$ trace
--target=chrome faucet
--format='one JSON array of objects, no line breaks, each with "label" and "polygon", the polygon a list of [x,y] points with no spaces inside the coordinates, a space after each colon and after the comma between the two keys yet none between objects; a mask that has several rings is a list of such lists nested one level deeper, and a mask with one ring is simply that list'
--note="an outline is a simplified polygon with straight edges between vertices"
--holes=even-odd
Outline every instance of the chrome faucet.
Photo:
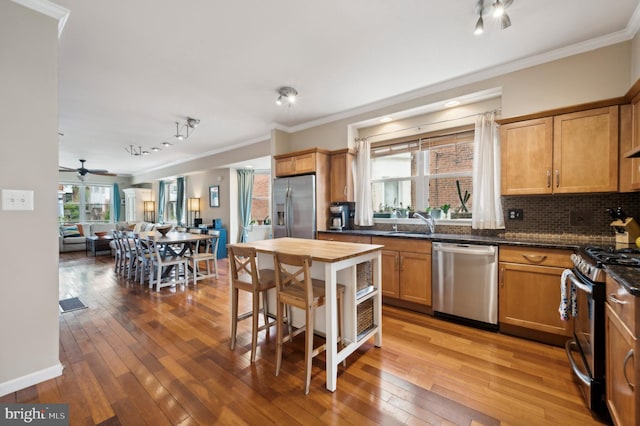
[{"label": "chrome faucet", "polygon": [[423,221],[427,225],[428,231],[427,233],[431,234],[434,233],[435,229],[435,221],[431,215],[429,213],[426,217],[422,215],[415,211],[413,217],[417,217]]},{"label": "chrome faucet", "polygon": [[397,232],[398,229],[398,225],[396,221],[392,226],[393,231],[396,232]]}]

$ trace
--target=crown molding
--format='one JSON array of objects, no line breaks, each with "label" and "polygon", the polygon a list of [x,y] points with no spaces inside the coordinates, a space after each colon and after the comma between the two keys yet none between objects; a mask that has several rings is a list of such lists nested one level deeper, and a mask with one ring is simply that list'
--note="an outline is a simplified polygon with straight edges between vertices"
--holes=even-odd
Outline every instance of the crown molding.
[{"label": "crown molding", "polygon": [[60,37],[70,13],[69,10],[48,0],[12,0],[13,2],[52,18],[58,21],[58,39]]}]

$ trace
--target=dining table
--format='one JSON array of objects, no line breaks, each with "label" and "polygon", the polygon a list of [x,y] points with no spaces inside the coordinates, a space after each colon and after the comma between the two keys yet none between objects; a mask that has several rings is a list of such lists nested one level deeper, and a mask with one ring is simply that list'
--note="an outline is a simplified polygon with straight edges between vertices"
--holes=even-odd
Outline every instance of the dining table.
[{"label": "dining table", "polygon": [[[168,232],[164,235],[157,231],[146,231],[135,234],[143,242],[151,240],[163,248],[161,251],[164,255],[177,256],[183,256],[189,250],[195,250],[193,243],[197,244],[201,241],[205,241],[212,238],[211,235],[195,233],[172,231]],[[163,272],[163,276],[169,275],[170,269],[166,270],[168,271]]]},{"label": "dining table", "polygon": [[[338,365],[373,336],[375,347],[382,347],[381,296],[381,257],[382,245],[284,237],[280,238],[233,244],[230,247],[252,247],[256,249],[259,268],[274,269],[273,253],[280,252],[308,255],[312,258],[311,277],[324,280],[326,300],[324,311],[324,321],[320,321],[318,325],[323,327],[326,339],[326,388],[332,392],[336,390]],[[337,283],[345,285],[343,325],[342,335],[344,346],[338,351],[338,326]],[[363,305],[371,306],[371,300],[373,305],[371,323],[365,330],[360,330],[358,324]],[[363,289],[360,282],[362,277],[358,272],[358,265],[371,264],[370,284]],[[275,313],[275,302],[267,307],[270,314]],[[230,281],[233,274],[229,273]]]}]

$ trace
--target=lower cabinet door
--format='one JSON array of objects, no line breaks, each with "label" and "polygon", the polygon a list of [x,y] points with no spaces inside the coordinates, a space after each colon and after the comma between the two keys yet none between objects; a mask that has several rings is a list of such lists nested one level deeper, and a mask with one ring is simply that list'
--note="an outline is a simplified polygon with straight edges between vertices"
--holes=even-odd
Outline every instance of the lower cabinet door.
[{"label": "lower cabinet door", "polygon": [[400,299],[403,300],[430,306],[432,304],[431,283],[431,255],[427,254],[419,253],[400,252],[400,280],[399,285]]},{"label": "lower cabinet door", "polygon": [[638,412],[636,391],[634,382],[637,378],[636,370],[637,366],[635,349],[637,348],[637,341],[625,327],[612,309],[607,304],[605,310],[605,330],[607,346],[606,357],[606,371],[607,403],[612,419],[616,425],[638,425]]},{"label": "lower cabinet door", "polygon": [[381,258],[382,274],[382,295],[388,297],[395,298],[399,298],[399,253],[396,251],[386,250],[382,250]]},{"label": "lower cabinet door", "polygon": [[560,299],[560,279],[563,269],[558,267],[536,266],[501,262],[499,266],[500,270],[499,303],[499,322],[553,334],[567,336],[571,336],[570,322],[561,320],[558,311]]}]

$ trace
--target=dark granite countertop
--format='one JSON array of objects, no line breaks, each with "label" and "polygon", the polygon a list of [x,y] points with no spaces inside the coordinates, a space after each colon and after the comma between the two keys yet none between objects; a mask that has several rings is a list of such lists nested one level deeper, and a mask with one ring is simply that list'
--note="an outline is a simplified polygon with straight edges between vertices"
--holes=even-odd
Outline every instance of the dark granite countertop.
[{"label": "dark granite countertop", "polygon": [[627,290],[631,294],[637,297],[640,297],[640,268],[628,266],[612,265],[606,265],[605,267],[606,273]]},{"label": "dark granite countertop", "polygon": [[[564,239],[544,238],[513,238],[482,236],[478,236],[463,234],[450,234],[438,233],[430,234],[406,231],[364,230],[345,230],[341,231],[318,231],[323,233],[344,234],[377,236],[390,237],[424,239],[436,242],[467,243],[486,245],[502,245],[521,246],[573,250],[589,245],[594,245],[578,241],[572,241]],[[640,268],[626,266],[608,265],[605,267],[608,274],[635,296],[640,296]]]},{"label": "dark granite countertop", "polygon": [[580,242],[561,239],[518,238],[511,238],[487,236],[479,236],[464,234],[454,234],[436,233],[430,234],[405,231],[363,230],[345,230],[341,231],[318,231],[322,233],[361,235],[406,238],[425,239],[436,242],[465,243],[469,243],[485,245],[506,245],[561,249],[574,250],[586,244]]}]

